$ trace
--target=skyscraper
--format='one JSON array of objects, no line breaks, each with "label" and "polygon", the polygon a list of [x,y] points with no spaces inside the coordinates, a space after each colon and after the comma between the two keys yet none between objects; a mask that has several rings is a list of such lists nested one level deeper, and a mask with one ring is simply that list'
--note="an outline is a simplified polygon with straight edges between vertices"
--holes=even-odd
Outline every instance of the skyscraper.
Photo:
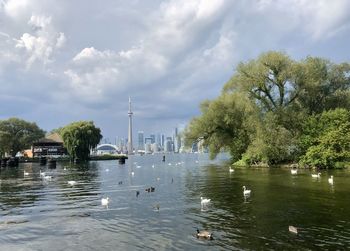
[{"label": "skyscraper", "polygon": [[133,114],[131,110],[131,99],[129,96],[129,109],[128,113],[129,119],[128,136],[128,146],[127,148],[128,154],[133,154],[133,150],[132,137],[132,116]]},{"label": "skyscraper", "polygon": [[142,131],[138,131],[138,150],[144,150],[144,132]]}]

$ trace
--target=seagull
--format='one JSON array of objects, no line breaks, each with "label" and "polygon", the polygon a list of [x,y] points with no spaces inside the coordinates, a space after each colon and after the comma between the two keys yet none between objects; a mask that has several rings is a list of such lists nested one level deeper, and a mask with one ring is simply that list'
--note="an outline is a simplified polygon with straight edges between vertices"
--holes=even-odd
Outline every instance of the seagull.
[{"label": "seagull", "polygon": [[134,176],[134,172],[132,170],[131,175]]},{"label": "seagull", "polygon": [[105,169],[106,172],[110,172],[109,171],[108,167],[107,169]]},{"label": "seagull", "polygon": [[198,230],[200,229],[197,229],[197,233],[196,234],[197,238],[202,238],[206,239],[213,240],[213,234],[209,232],[204,230],[200,231]]},{"label": "seagull", "polygon": [[136,168],[141,168],[141,166],[139,165],[137,165]]},{"label": "seagull", "polygon": [[297,169],[291,169],[291,173],[292,175],[296,175],[298,171]]},{"label": "seagull", "polygon": [[298,232],[297,228],[293,226],[289,226],[289,232],[296,234],[298,233]]},{"label": "seagull", "polygon": [[234,168],[233,170],[230,166],[229,171],[230,173],[234,172]]},{"label": "seagull", "polygon": [[311,174],[312,178],[320,178],[321,174],[322,173],[317,173],[319,174]]},{"label": "seagull", "polygon": [[155,168],[155,165],[153,163],[152,168]]},{"label": "seagull", "polygon": [[76,185],[77,183],[78,182],[71,180],[73,181],[68,181],[67,183],[72,186]]},{"label": "seagull", "polygon": [[109,201],[109,197],[105,197],[107,198],[102,198],[101,201],[101,205],[103,206],[107,206],[108,208]]},{"label": "seagull", "polygon": [[160,179],[158,176],[156,180],[159,181]]},{"label": "seagull", "polygon": [[158,204],[154,205],[153,208],[157,210],[158,212],[160,208],[160,205]]},{"label": "seagull", "polygon": [[333,175],[330,175],[332,176],[328,179],[328,183],[332,185],[333,185],[334,181],[333,183]]},{"label": "seagull", "polygon": [[205,205],[210,203],[211,199],[200,197],[201,201],[201,205]]},{"label": "seagull", "polygon": [[251,194],[251,190],[247,190],[245,186],[243,186],[243,190],[245,190],[243,192],[244,196],[249,196]]},{"label": "seagull", "polygon": [[195,163],[199,163],[198,159],[197,161],[196,159]]}]

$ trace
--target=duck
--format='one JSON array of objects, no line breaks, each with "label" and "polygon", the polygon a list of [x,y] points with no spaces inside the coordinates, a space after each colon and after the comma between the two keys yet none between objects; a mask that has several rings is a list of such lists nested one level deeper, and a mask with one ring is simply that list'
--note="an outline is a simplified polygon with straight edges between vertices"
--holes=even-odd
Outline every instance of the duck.
[{"label": "duck", "polygon": [[196,235],[197,237],[198,238],[202,238],[206,239],[213,240],[213,233],[211,233],[207,231],[203,230],[201,232],[198,228],[197,231]]},{"label": "duck", "polygon": [[123,181],[119,181],[118,184],[118,185],[122,185]]},{"label": "duck", "polygon": [[243,188],[243,192],[244,196],[249,196],[251,194],[251,190],[246,189],[246,187],[245,186],[241,187]]},{"label": "duck", "polygon": [[332,185],[333,185],[333,175],[330,175],[332,176],[328,179],[328,183]]},{"label": "duck", "polygon": [[289,226],[289,232],[296,234],[298,233],[298,232],[297,228],[293,226]]},{"label": "duck", "polygon": [[234,172],[234,168],[233,170],[230,166],[229,169],[230,174],[231,173]]},{"label": "duck", "polygon": [[202,206],[203,205],[207,204],[211,202],[211,199],[200,197],[201,201]]},{"label": "duck", "polygon": [[291,173],[292,175],[296,175],[298,172],[298,170],[296,169],[291,169]]},{"label": "duck", "polygon": [[108,208],[109,201],[109,197],[105,197],[107,198],[102,198],[101,201],[101,205],[103,206],[107,206]]},{"label": "duck", "polygon": [[76,185],[77,183],[78,182],[71,180],[73,181],[68,181],[67,183],[72,186]]},{"label": "duck", "polygon": [[320,178],[321,174],[322,173],[317,173],[319,174],[311,174],[312,178]]},{"label": "duck", "polygon": [[136,191],[136,196],[137,198],[140,194],[140,192],[138,191]]}]

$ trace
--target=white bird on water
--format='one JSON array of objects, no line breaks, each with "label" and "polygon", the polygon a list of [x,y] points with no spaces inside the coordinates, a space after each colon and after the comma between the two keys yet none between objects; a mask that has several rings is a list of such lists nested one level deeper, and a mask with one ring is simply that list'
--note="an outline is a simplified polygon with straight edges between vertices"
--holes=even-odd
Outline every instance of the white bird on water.
[{"label": "white bird on water", "polygon": [[133,177],[135,173],[132,171],[131,174]]},{"label": "white bird on water", "polygon": [[292,175],[296,175],[298,172],[298,170],[296,169],[291,169],[291,173]]},{"label": "white bird on water", "polygon": [[44,177],[46,174],[44,171],[43,173],[40,169],[40,177]]},{"label": "white bird on water", "polygon": [[233,170],[230,166],[229,169],[230,174],[231,173],[234,172],[234,168]]},{"label": "white bird on water", "polygon": [[109,197],[105,197],[107,198],[102,198],[101,201],[101,205],[104,206],[108,207],[109,201]]},{"label": "white bird on water", "polygon": [[201,201],[201,205],[206,205],[210,203],[211,199],[200,197]]},{"label": "white bird on water", "polygon": [[312,178],[320,178],[321,174],[322,173],[317,173],[319,174],[311,174]]},{"label": "white bird on water", "polygon": [[330,175],[332,176],[328,179],[328,183],[332,185],[333,185],[334,181],[333,180],[333,175]]},{"label": "white bird on water", "polygon": [[68,181],[67,183],[72,186],[76,185],[78,183],[75,181]]},{"label": "white bird on water", "polygon": [[246,189],[245,185],[244,187],[243,185],[243,192],[244,196],[249,196],[251,194],[251,190]]},{"label": "white bird on water", "polygon": [[24,176],[28,176],[30,174],[24,170]]},{"label": "white bird on water", "polygon": [[293,226],[289,226],[289,232],[296,234],[298,233],[298,232],[297,228]]}]

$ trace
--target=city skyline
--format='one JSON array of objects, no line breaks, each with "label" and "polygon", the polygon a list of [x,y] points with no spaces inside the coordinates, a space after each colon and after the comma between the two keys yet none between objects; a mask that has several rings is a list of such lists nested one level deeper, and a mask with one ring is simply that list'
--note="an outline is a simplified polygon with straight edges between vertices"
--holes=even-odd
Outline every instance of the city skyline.
[{"label": "city skyline", "polygon": [[184,0],[106,1],[102,4],[95,1],[13,0],[1,0],[0,5],[0,100],[0,119],[15,117],[34,122],[47,132],[79,120],[92,120],[105,137],[111,138],[117,135],[128,135],[127,113],[129,95],[133,101],[134,124],[134,131],[157,132],[164,130],[167,135],[173,127],[183,128],[193,117],[200,114],[200,102],[219,96],[223,86],[234,73],[239,62],[255,58],[263,52],[271,50],[283,51],[296,60],[311,56],[323,57],[338,63],[350,60],[350,49],[348,45],[350,37],[350,1],[338,0],[331,1],[321,0],[314,1],[294,0],[219,0],[215,1],[203,0],[188,1]]}]

